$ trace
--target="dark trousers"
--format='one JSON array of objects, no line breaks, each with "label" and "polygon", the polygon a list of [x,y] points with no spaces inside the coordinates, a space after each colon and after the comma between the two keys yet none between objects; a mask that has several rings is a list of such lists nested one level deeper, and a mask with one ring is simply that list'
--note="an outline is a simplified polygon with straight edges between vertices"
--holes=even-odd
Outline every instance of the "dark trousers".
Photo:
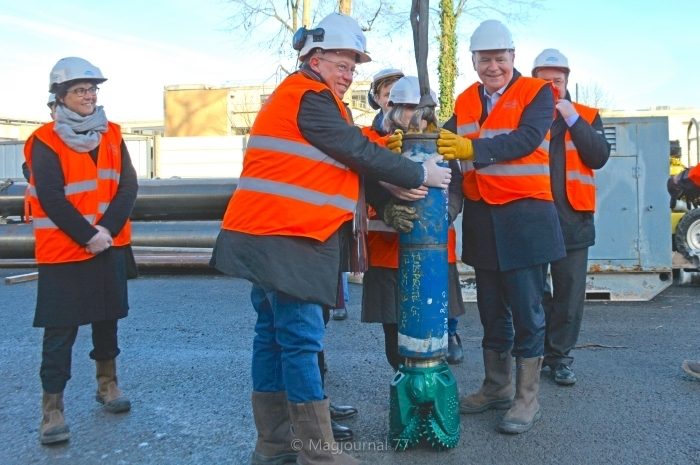
[{"label": "dark trousers", "polygon": [[[48,327],[44,329],[40,374],[43,390],[50,394],[63,392],[67,383],[71,376],[72,348],[78,332],[78,325],[69,327]],[[90,358],[97,361],[114,359],[120,352],[117,341],[117,320],[100,321],[92,324],[92,334],[93,350],[89,353]]]},{"label": "dark trousers", "polygon": [[385,353],[387,361],[393,367],[394,371],[398,370],[399,366],[402,361],[402,358],[399,352],[398,337],[398,324],[389,324],[386,323],[382,324],[385,342]]},{"label": "dark trousers", "polygon": [[587,269],[588,248],[567,251],[567,256],[550,264],[550,271],[552,279],[552,292],[545,292],[543,300],[546,322],[544,364],[553,367],[560,363],[570,365],[574,362],[569,352],[576,346],[580,330],[584,307]]},{"label": "dark trousers", "polygon": [[542,356],[544,349],[545,321],[542,300],[544,285],[543,264],[509,271],[493,271],[476,268],[475,272],[477,291],[477,302],[484,333],[482,348],[502,353],[510,350],[513,356],[527,358]]}]

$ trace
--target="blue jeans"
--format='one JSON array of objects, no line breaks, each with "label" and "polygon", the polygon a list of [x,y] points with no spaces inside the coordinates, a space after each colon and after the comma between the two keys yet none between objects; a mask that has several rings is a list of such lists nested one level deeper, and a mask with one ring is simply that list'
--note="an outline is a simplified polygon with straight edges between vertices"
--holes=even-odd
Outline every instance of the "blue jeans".
[{"label": "blue jeans", "polygon": [[273,392],[286,391],[290,402],[299,403],[322,400],[324,396],[318,362],[318,354],[322,349],[322,341],[325,331],[322,309],[320,305],[303,301],[278,291],[266,291],[259,286],[253,285],[251,293],[251,300],[257,315],[253,345],[252,368],[253,390],[259,392]]}]

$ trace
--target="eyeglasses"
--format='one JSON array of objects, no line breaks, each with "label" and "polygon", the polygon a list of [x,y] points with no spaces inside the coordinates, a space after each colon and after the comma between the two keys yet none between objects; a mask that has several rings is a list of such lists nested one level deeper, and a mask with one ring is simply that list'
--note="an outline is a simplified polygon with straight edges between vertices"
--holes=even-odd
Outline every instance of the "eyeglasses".
[{"label": "eyeglasses", "polygon": [[99,91],[99,87],[95,86],[92,86],[88,88],[80,87],[68,91],[78,96],[79,97],[83,97],[87,92],[91,95],[96,95]]},{"label": "eyeglasses", "polygon": [[357,71],[355,67],[350,68],[346,64],[337,62],[330,60],[324,58],[319,56],[318,59],[326,62],[333,63],[336,67],[339,73],[343,75],[350,74],[353,78],[357,76]]}]

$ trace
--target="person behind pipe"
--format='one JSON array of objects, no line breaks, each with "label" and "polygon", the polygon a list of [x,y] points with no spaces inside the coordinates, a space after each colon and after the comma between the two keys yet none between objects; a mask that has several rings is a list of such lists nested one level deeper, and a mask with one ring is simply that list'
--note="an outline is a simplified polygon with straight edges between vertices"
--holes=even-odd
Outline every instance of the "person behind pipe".
[{"label": "person behind pipe", "polygon": [[[411,232],[415,215],[415,208],[397,203],[396,216],[382,220],[375,211],[371,212],[368,243],[369,253],[369,267],[363,277],[362,322],[377,322],[382,324],[385,340],[385,352],[387,360],[394,370],[398,370],[401,359],[398,348],[398,313],[399,309],[398,288],[398,234],[394,231],[387,230],[387,225],[401,232]],[[420,91],[417,77],[404,75],[391,88],[386,112],[383,119],[383,134],[392,134],[397,130],[405,132],[409,130],[409,122],[416,112],[416,107],[420,100]],[[448,338],[453,343],[448,345],[448,363],[458,363],[462,361],[461,345],[456,330],[456,317],[466,312],[461,294],[455,254],[456,240],[454,228],[449,229],[448,251],[449,273],[449,311],[448,330],[453,329]],[[418,200],[427,196],[427,188],[407,190],[381,181],[380,186],[390,192],[393,198],[407,202]],[[458,183],[450,190],[449,213],[451,222],[460,213],[462,202],[462,195]],[[452,162],[453,176],[459,175],[458,163]]]}]

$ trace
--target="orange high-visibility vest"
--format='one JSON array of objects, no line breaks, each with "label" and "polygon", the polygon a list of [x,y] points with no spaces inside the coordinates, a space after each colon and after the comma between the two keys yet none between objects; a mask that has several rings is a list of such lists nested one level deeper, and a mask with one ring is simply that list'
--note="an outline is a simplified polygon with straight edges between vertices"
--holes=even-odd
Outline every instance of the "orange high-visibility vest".
[{"label": "orange high-visibility vest", "polygon": [[[579,211],[587,211],[591,212],[595,211],[595,194],[596,194],[593,170],[584,164],[571,137],[569,129],[565,130],[565,145],[566,155],[565,159],[566,167],[566,189],[567,197],[573,209]],[[590,124],[592,124],[599,110],[578,103],[572,102],[580,117]]]},{"label": "orange high-visibility vest", "polygon": [[[463,178],[462,191],[468,199],[476,201],[482,199],[489,204],[498,205],[524,198],[534,198],[552,201],[549,173],[549,160],[548,155],[550,134],[549,130],[540,145],[530,154],[519,159],[492,164],[476,170],[472,161],[462,162]],[[534,78],[520,77],[502,95],[481,126],[480,122],[482,107],[479,84],[475,83],[458,96],[455,106],[455,113],[457,120],[457,133],[470,139],[483,138],[490,138],[509,133],[517,129],[524,110],[543,87],[550,84],[546,81]]]},{"label": "orange high-visibility vest", "polygon": [[376,129],[371,126],[361,127],[362,134],[366,136],[369,140],[383,146],[387,145],[386,144],[386,140],[390,135],[381,135]]},{"label": "orange high-visibility vest", "polygon": [[[303,95],[307,92],[329,91],[327,85],[297,72],[287,77],[276,89],[261,109],[251,129],[239,182],[229,202],[222,224],[223,229],[258,235],[276,235],[312,238],[321,241],[327,240],[345,222],[353,218],[359,195],[359,176],[346,166],[310,144],[303,136],[297,124],[297,117]],[[344,104],[331,92],[343,118],[352,124]]]},{"label": "orange high-visibility vest", "polygon": [[[32,164],[32,148],[35,138],[47,145],[58,156],[64,179],[64,190],[66,198],[91,225],[97,225],[117,192],[122,168],[122,160],[121,145],[122,137],[119,125],[109,122],[107,132],[103,133],[95,163],[88,152],[78,152],[67,146],[54,130],[54,123],[50,122],[37,129],[27,141],[24,148],[26,162],[31,172],[28,191],[28,199],[33,219],[33,227],[35,239],[35,257],[38,263],[46,264],[74,262],[92,259],[94,255],[86,251],[84,245],[76,243],[69,236],[56,226],[43,209],[37,197]],[[131,233],[131,226],[128,220],[113,240],[113,246],[123,246],[130,243]]]}]

